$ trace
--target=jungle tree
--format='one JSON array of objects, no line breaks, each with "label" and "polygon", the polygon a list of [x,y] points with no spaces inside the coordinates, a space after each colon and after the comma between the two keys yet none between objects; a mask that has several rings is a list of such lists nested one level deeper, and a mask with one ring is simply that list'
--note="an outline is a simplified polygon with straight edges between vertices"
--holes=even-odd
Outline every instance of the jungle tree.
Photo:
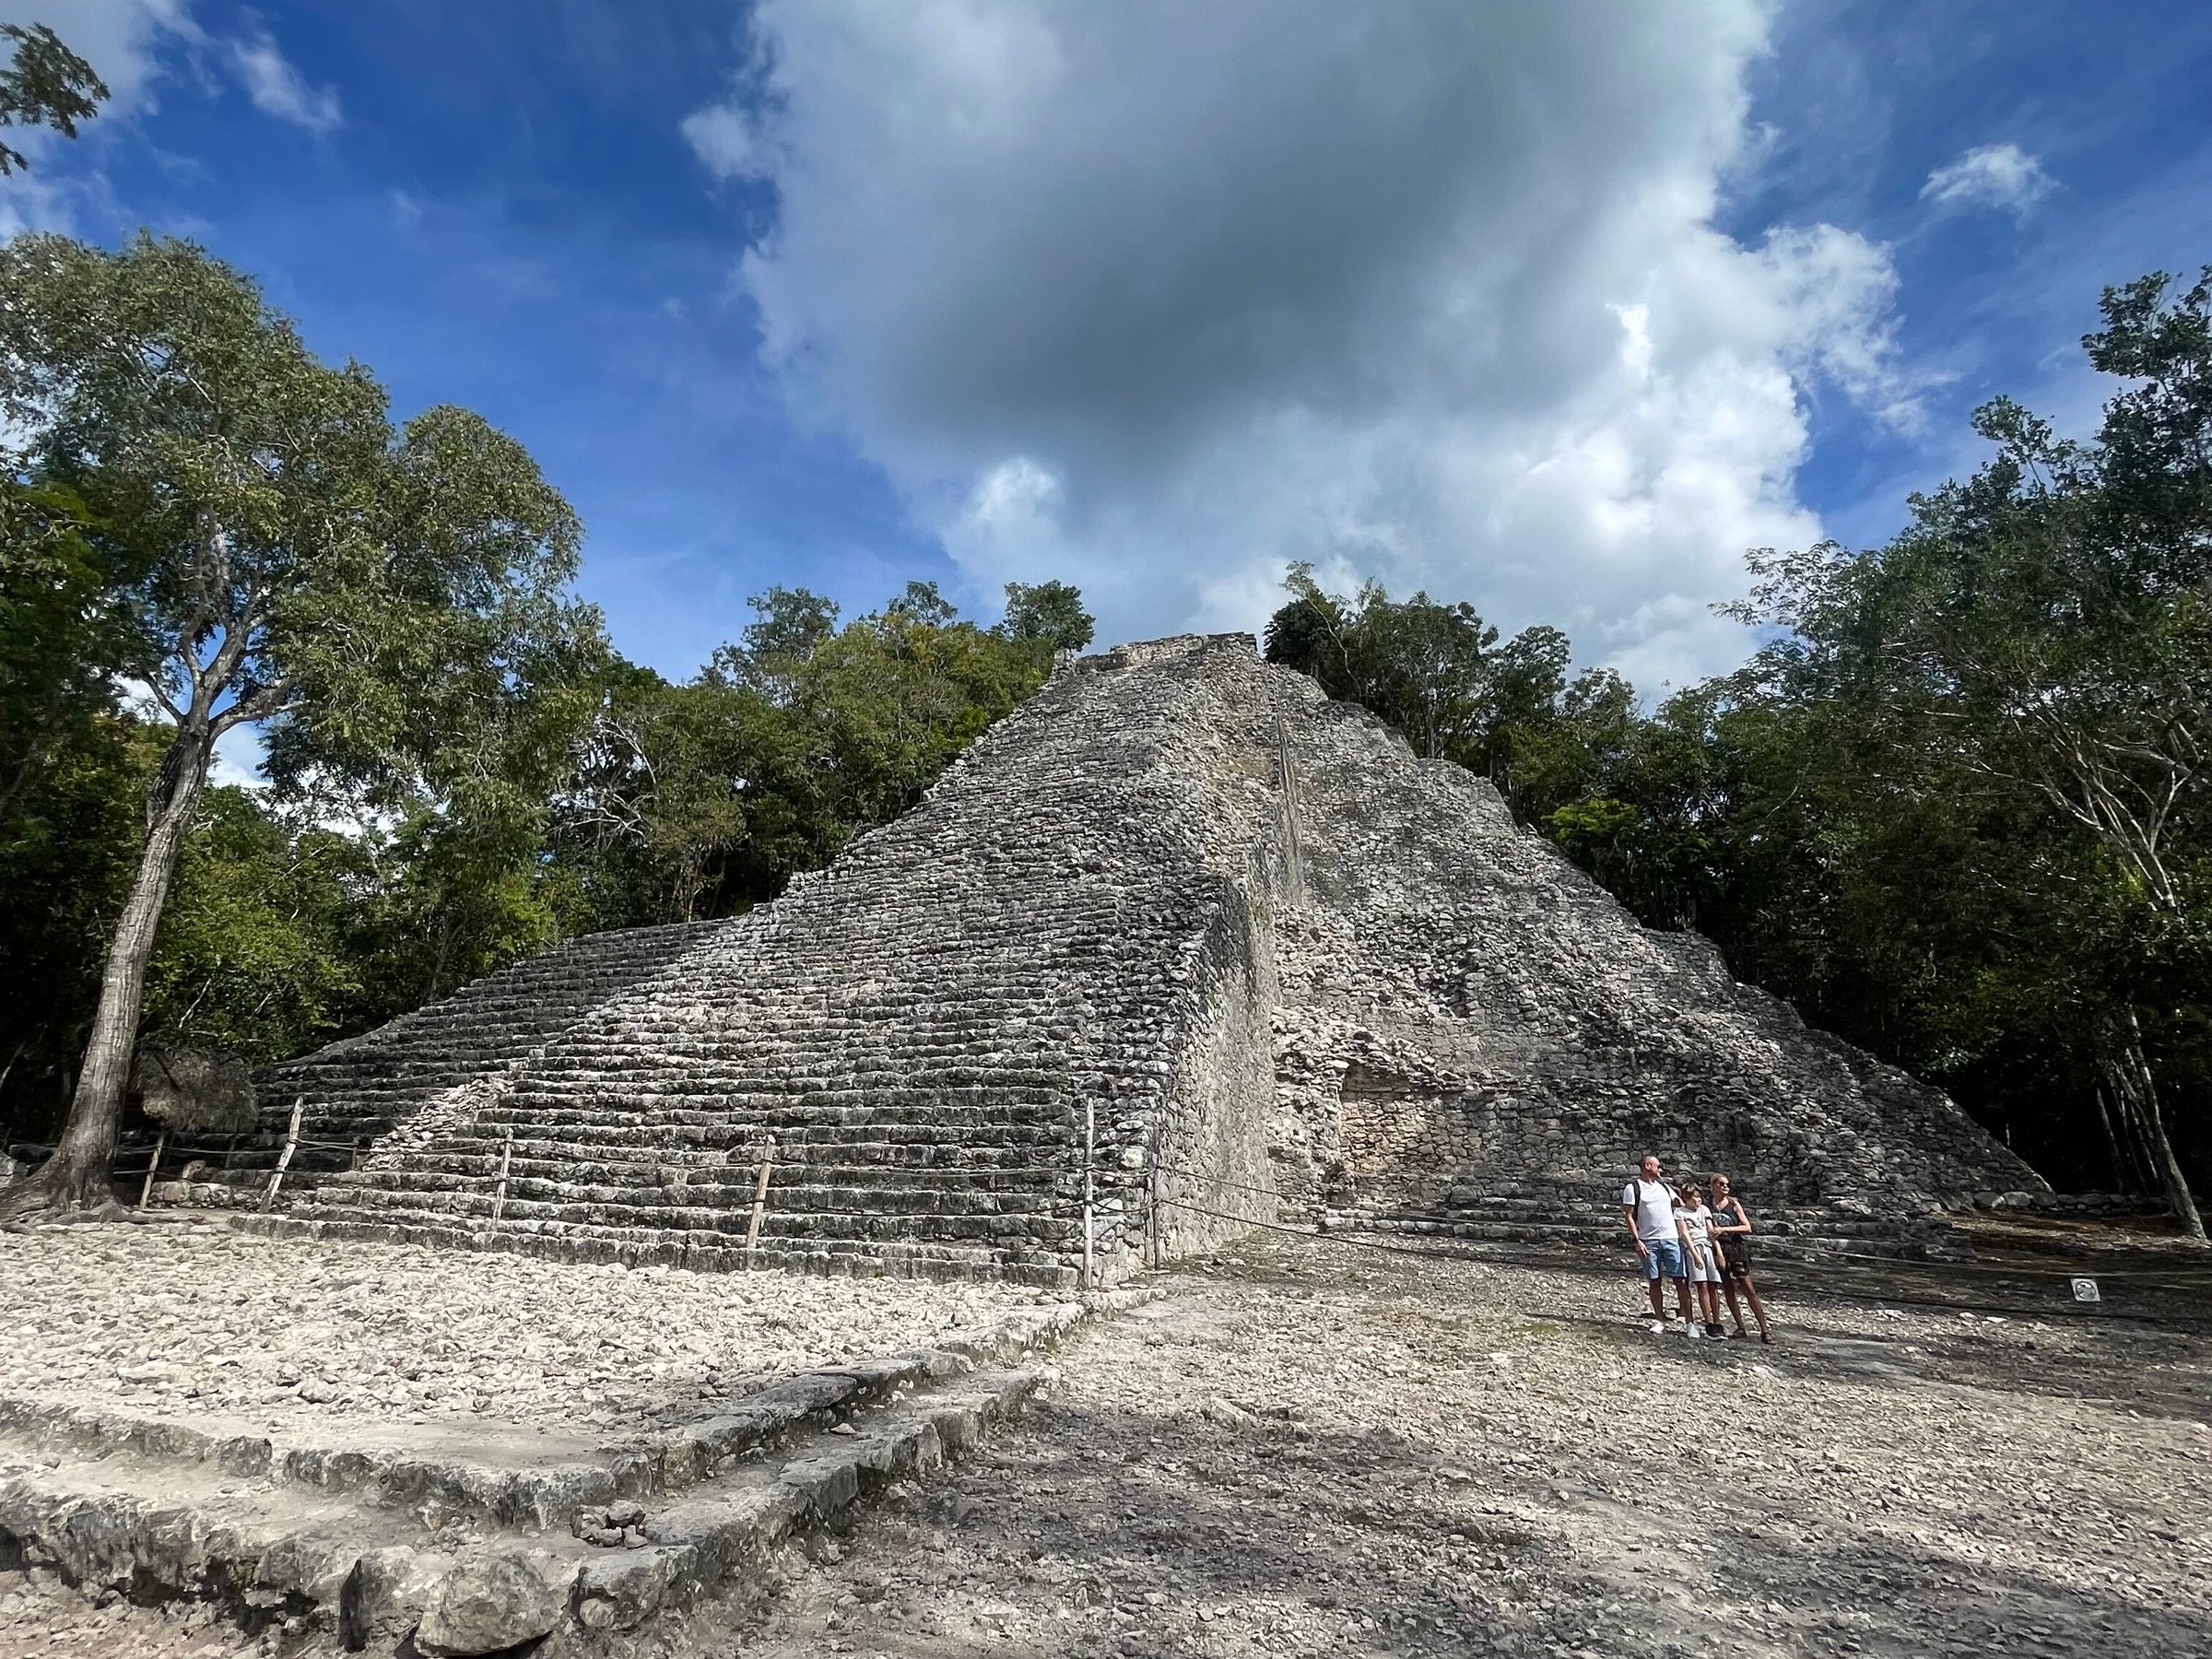
[{"label": "jungle tree", "polygon": [[234,730],[259,724],[279,784],[389,805],[427,796],[457,815],[527,812],[566,755],[589,697],[571,689],[594,669],[601,644],[595,617],[566,595],[581,534],[573,514],[519,445],[468,411],[437,406],[394,429],[382,389],[359,364],[324,365],[248,280],[188,242],[141,237],[117,253],[41,234],[0,247],[0,408],[10,427],[10,481],[83,506],[82,528],[114,616],[102,670],[137,688],[159,714],[167,747],[148,786],[137,866],[109,943],[89,1037],[59,1147],[36,1174],[7,1195],[0,1213],[80,1206],[103,1196],[157,928],[218,743]]}]

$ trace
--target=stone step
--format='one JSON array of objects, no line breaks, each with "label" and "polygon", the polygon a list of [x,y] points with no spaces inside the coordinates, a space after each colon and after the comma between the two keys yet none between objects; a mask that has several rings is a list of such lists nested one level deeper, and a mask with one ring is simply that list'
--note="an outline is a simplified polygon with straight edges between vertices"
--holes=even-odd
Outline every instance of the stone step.
[{"label": "stone step", "polygon": [[566,1261],[678,1266],[699,1271],[737,1271],[754,1267],[884,1277],[995,1278],[1060,1289],[1076,1288],[1078,1270],[1053,1249],[897,1237],[870,1239],[766,1234],[749,1253],[738,1235],[585,1223],[549,1229],[535,1225],[469,1226],[435,1211],[355,1213],[334,1207],[271,1217],[241,1215],[235,1224],[256,1230],[476,1250],[511,1251]]},{"label": "stone step", "polygon": [[[1059,1239],[1072,1224],[1050,1212],[1034,1195],[1015,1193],[949,1194],[927,1189],[869,1189],[821,1186],[771,1194],[763,1225],[778,1235],[802,1232],[813,1236],[876,1238],[912,1231],[932,1238],[996,1237],[1011,1230],[1041,1230]],[[678,1194],[661,1203],[649,1194],[616,1190],[594,1196],[589,1189],[559,1196],[519,1196],[511,1189],[502,1207],[490,1189],[367,1187],[348,1182],[324,1184],[292,1206],[296,1214],[324,1214],[342,1209],[366,1216],[403,1211],[489,1223],[495,1214],[515,1223],[621,1219],[626,1225],[744,1232],[749,1221],[749,1196],[743,1204],[684,1203]]]},{"label": "stone step", "polygon": [[[1046,1195],[1079,1188],[1080,1178],[1049,1165],[971,1169],[846,1164],[828,1166],[787,1166],[771,1175],[770,1195],[834,1192],[851,1196],[848,1207],[860,1211],[892,1206],[903,1194],[939,1194],[948,1202],[965,1194],[994,1205],[1012,1194]],[[510,1201],[529,1194],[602,1197],[606,1201],[651,1205],[750,1206],[757,1185],[755,1179],[704,1178],[696,1171],[681,1184],[662,1179],[661,1171],[575,1165],[551,1174],[507,1173]],[[497,1160],[465,1170],[442,1162],[420,1168],[370,1168],[329,1177],[321,1189],[326,1201],[340,1191],[489,1195],[499,1180]]]}]

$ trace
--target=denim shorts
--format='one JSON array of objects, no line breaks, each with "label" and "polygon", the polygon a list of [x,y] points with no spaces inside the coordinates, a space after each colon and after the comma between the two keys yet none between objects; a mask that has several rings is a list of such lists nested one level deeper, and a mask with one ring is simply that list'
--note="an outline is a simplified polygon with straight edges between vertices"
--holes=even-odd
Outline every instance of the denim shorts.
[{"label": "denim shorts", "polygon": [[1652,1280],[1662,1278],[1681,1279],[1686,1277],[1685,1262],[1679,1238],[1643,1241],[1643,1260],[1646,1278]]}]

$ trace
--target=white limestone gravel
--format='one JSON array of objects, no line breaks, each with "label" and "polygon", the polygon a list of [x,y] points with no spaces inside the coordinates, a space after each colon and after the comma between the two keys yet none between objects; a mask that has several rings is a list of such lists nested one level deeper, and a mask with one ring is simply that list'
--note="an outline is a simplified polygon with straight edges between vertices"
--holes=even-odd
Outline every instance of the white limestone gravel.
[{"label": "white limestone gravel", "polygon": [[1253,1238],[1206,1271],[1174,1276],[1169,1300],[1090,1331],[1064,1353],[1065,1390],[948,1477],[864,1515],[852,1535],[790,1562],[787,1592],[738,1629],[715,1610],[609,1653],[794,1659],[847,1653],[937,1659],[990,1651],[1043,1655],[1520,1655],[1711,1659],[1808,1654],[2086,1654],[2127,1659],[2212,1653],[2212,1334],[2148,1324],[1838,1301],[1777,1290],[1778,1347],[1653,1335],[1630,1315],[1641,1300],[1629,1276],[1392,1255],[1338,1246]]},{"label": "white limestone gravel", "polygon": [[[763,1607],[706,1604],[647,1630],[557,1644],[558,1659],[821,1659],[822,1654],[949,1659],[987,1652],[1066,1656],[1524,1655],[1531,1659],[1771,1659],[1797,1654],[2039,1654],[2151,1659],[2212,1651],[2212,1336],[2197,1324],[1813,1299],[1772,1266],[1778,1347],[1648,1335],[1628,1275],[1379,1253],[1338,1244],[1257,1238],[1162,1281],[1166,1300],[1088,1328],[1058,1355],[1063,1384],[1028,1418],[935,1479],[892,1487],[841,1537],[815,1535],[779,1561],[782,1593]],[[124,1659],[276,1659],[285,1641],[198,1623],[191,1609],[98,1608],[51,1580],[0,1571],[0,1652]]]},{"label": "white limestone gravel", "polygon": [[949,1330],[987,1324],[1008,1308],[1051,1298],[1006,1285],[803,1277],[781,1272],[721,1275],[568,1264],[500,1253],[465,1254],[378,1243],[256,1237],[211,1223],[52,1228],[0,1234],[0,1394],[65,1396],[133,1414],[181,1417],[215,1413],[297,1425],[302,1417],[406,1423],[495,1420],[551,1430],[633,1429],[684,1419],[795,1370],[910,1350]]}]

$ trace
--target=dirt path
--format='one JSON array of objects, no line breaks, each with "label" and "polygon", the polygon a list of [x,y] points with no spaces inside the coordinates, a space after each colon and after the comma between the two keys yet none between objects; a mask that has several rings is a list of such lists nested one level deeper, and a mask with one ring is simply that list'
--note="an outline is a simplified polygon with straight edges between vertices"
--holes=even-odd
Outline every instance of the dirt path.
[{"label": "dirt path", "polygon": [[2177,1654],[2212,1647],[2212,1342],[2122,1323],[1993,1321],[1952,1312],[1783,1300],[1780,1347],[1655,1337],[1626,1320],[1631,1288],[1614,1278],[1284,1244],[1251,1245],[1211,1273],[1179,1277],[1170,1301],[1088,1335],[1066,1356],[1059,1396],[937,1488],[898,1496],[794,1571],[784,1595],[745,1623],[711,1608],[641,1649],[797,1659],[802,1655],[1497,1653],[1534,1654],[2016,1653]]}]

